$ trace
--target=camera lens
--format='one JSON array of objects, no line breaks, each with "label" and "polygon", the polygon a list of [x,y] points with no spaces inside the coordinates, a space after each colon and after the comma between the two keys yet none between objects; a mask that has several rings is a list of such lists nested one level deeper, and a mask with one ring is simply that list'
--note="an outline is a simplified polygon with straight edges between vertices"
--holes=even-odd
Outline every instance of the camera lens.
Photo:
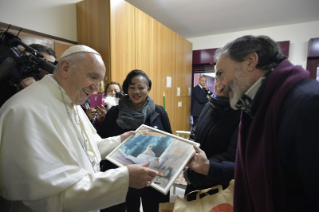
[{"label": "camera lens", "polygon": [[122,99],[120,98],[124,97],[124,93],[122,92],[116,92],[116,93],[115,97],[118,98]]}]

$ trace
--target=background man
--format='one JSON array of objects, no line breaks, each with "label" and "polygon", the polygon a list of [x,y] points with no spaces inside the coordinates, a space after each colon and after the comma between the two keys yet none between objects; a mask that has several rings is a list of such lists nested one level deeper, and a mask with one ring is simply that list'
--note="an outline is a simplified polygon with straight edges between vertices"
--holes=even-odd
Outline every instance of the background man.
[{"label": "background man", "polygon": [[55,70],[53,75],[47,75],[40,81],[16,94],[3,105],[0,110],[0,136],[1,140],[0,159],[0,194],[7,206],[0,208],[6,211],[89,211],[96,210],[124,202],[129,186],[135,188],[141,188],[149,185],[151,180],[156,176],[157,172],[147,168],[150,162],[140,165],[132,165],[99,173],[99,164],[101,160],[133,132],[128,132],[124,134],[106,139],[101,139],[80,106],[93,93],[98,91],[100,81],[105,77],[105,66],[99,53],[86,46],[77,45],[71,47],[64,52]]},{"label": "background man", "polygon": [[[191,167],[189,169],[185,169],[184,176],[188,184],[184,194],[188,194],[192,191],[203,189],[215,186],[219,184],[226,188],[227,188],[231,179],[234,179],[234,170],[232,170],[232,174],[229,178],[219,172],[215,173],[215,166],[221,167],[225,162],[234,162],[235,160],[238,136],[239,123],[240,119],[240,111],[231,109],[228,95],[226,95],[221,91],[223,87],[219,85],[218,77],[217,79],[216,77],[214,87],[216,97],[212,97],[209,102],[204,108],[199,118],[194,132],[195,136],[195,142],[199,143],[203,153],[210,159],[206,164],[202,164],[198,166],[206,172],[196,169],[197,165],[191,163],[192,167],[196,167],[194,171]],[[188,195],[188,200],[196,199],[196,193]],[[209,174],[209,170],[214,170],[213,175]],[[209,165],[213,166],[210,169]]]},{"label": "background man", "polygon": [[309,73],[300,66],[295,66],[288,61],[282,53],[280,47],[273,40],[266,36],[243,36],[227,44],[222,48],[216,51],[215,57],[218,61],[216,65],[216,74],[221,84],[225,86],[223,92],[229,95],[231,106],[235,109],[243,110],[241,119],[237,152],[236,157],[234,211],[254,211],[258,212],[283,211],[318,211],[319,207],[319,170],[316,166],[316,162],[319,161],[319,129],[319,82],[308,78]]},{"label": "background man", "polygon": [[193,127],[195,127],[199,116],[200,116],[200,114],[205,105],[209,100],[208,95],[209,97],[212,93],[208,88],[206,84],[207,79],[205,76],[201,76],[199,79],[199,84],[193,88],[192,95],[192,107],[191,114],[193,118]]}]

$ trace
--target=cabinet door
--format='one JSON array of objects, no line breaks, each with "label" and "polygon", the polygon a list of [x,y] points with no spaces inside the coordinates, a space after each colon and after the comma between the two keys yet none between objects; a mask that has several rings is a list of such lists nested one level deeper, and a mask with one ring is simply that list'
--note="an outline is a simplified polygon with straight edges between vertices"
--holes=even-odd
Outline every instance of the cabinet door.
[{"label": "cabinet door", "polygon": [[209,64],[214,63],[214,57],[215,51],[218,49],[214,48],[216,49],[212,49],[194,50],[193,53],[193,64]]},{"label": "cabinet door", "polygon": [[128,73],[132,70],[136,68],[136,45],[135,16],[135,8],[130,4],[122,0],[111,0],[111,24],[110,28],[111,38],[110,47],[111,45],[111,80],[117,82],[122,83]]}]

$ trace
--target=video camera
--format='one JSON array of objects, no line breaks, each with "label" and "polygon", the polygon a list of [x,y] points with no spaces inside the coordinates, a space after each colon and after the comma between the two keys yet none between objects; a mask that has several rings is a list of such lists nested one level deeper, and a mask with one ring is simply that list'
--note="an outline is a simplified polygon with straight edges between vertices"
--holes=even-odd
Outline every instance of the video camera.
[{"label": "video camera", "polygon": [[115,97],[120,99],[124,97],[125,95],[125,93],[123,92],[116,92]]},{"label": "video camera", "polygon": [[[24,43],[22,41],[19,37],[12,34],[8,32],[10,25],[6,31],[0,33],[0,86],[12,86],[16,87],[17,91],[22,89],[20,82],[24,79],[28,77],[34,77],[35,80],[40,80],[39,76],[41,69],[43,69],[52,74],[55,68],[55,64],[51,62],[43,60],[43,55],[31,47]],[[24,51],[20,50],[18,47],[19,45],[24,47]],[[22,29],[17,33],[19,34]]]}]

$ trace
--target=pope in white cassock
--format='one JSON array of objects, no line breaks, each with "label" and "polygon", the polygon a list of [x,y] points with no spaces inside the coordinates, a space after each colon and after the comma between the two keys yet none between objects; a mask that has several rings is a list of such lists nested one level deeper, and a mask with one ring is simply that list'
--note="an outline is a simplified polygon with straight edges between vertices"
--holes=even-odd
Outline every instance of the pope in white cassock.
[{"label": "pope in white cassock", "polygon": [[149,162],[141,165],[131,165],[99,173],[99,164],[101,160],[125,139],[133,133],[131,132],[111,138],[101,139],[80,106],[93,93],[97,93],[100,81],[104,79],[105,67],[102,59],[98,52],[86,46],[77,45],[69,48],[62,56],[53,75],[47,75],[40,81],[33,84],[15,95],[0,108],[0,179],[1,211],[50,211],[54,212],[65,211],[92,211],[107,207],[124,202],[129,187],[140,188],[150,184],[157,172],[148,168]]}]

